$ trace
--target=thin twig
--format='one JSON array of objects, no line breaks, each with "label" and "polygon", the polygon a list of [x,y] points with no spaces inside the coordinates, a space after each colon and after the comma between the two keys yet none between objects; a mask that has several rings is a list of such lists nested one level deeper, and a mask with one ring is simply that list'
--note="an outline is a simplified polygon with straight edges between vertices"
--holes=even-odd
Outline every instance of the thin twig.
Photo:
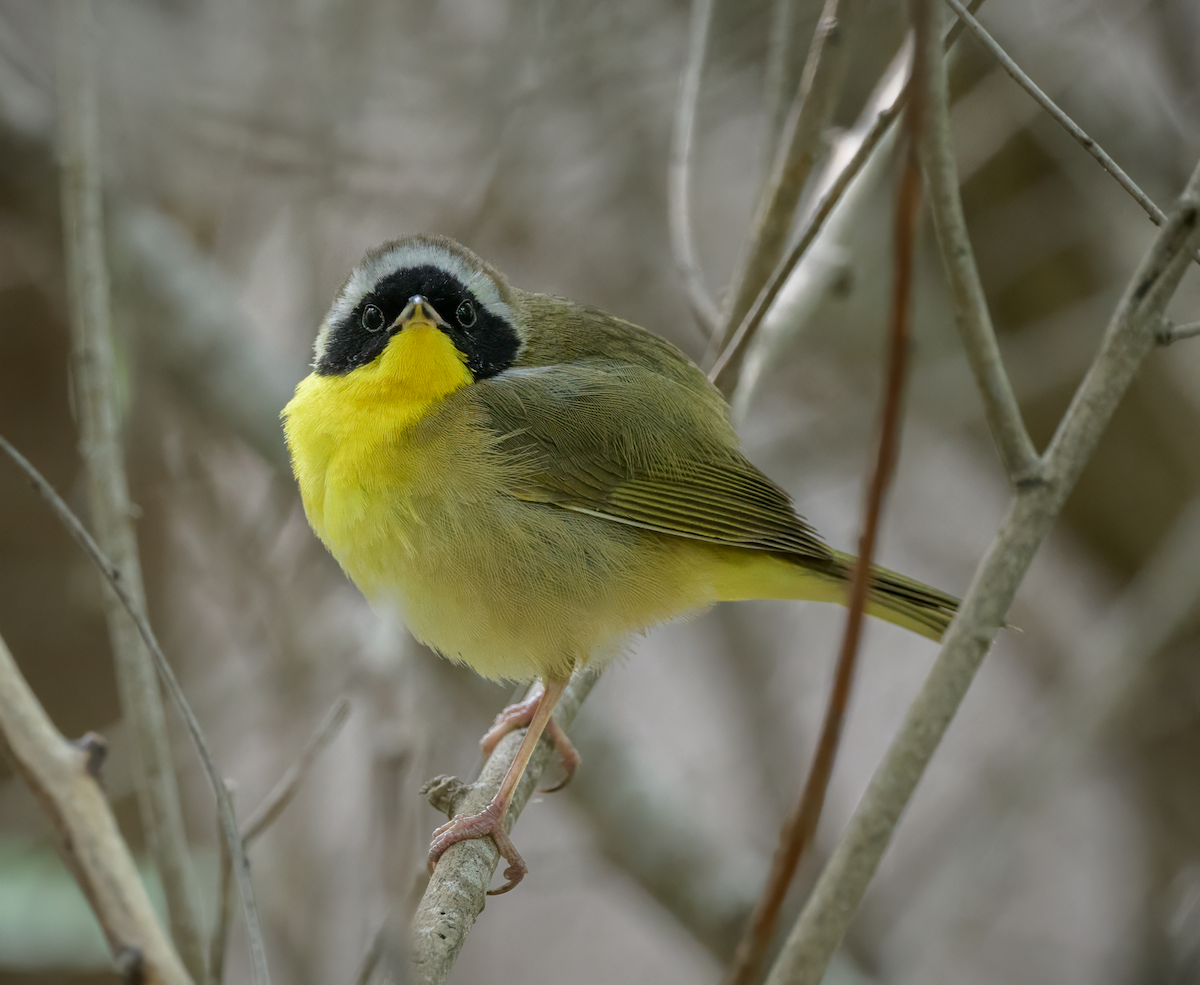
[{"label": "thin twig", "polygon": [[[232,924],[234,908],[233,878],[234,874],[232,857],[227,842],[222,837],[219,841],[219,855],[217,911],[209,944],[208,966],[209,972],[209,985],[222,985],[228,939]],[[226,779],[224,785],[232,803],[236,804],[236,785],[232,780]],[[218,806],[218,827],[220,821]]]},{"label": "thin twig", "polygon": [[799,61],[799,40],[797,27],[799,0],[774,0],[768,39],[768,51],[764,77],[764,99],[766,107],[766,126],[767,132],[765,160],[767,169],[773,165],[789,110],[792,95],[797,87],[803,63]]},{"label": "thin twig", "polygon": [[[296,759],[251,815],[241,826],[241,840],[248,851],[257,839],[280,815],[292,800],[320,754],[337,736],[349,715],[351,704],[347,697],[341,695],[325,714]],[[232,915],[232,859],[222,841],[218,888],[219,912],[210,941],[209,954],[210,981],[215,985],[220,985],[223,978],[226,949]]]},{"label": "thin twig", "polygon": [[[878,448],[864,508],[858,556],[852,575],[845,629],[822,727],[807,778],[797,806],[784,824],[764,891],[739,946],[725,980],[728,985],[751,985],[756,981],[773,936],[779,913],[803,853],[811,843],[822,811],[849,702],[883,503],[897,461],[910,332],[912,279],[921,181],[917,148],[925,101],[919,88],[918,97],[909,101],[895,214],[893,291],[888,338],[887,369]],[[915,45],[914,75],[921,76],[936,44],[929,8],[933,0],[916,0],[913,5]]]},{"label": "thin twig", "polygon": [[[958,0],[945,0],[961,21],[1000,63],[1007,73],[1115,179],[1159,227],[1166,221],[1166,215],[1132,180],[1118,164],[1060,108],[1044,93]],[[1193,255],[1200,263],[1200,252]]]},{"label": "thin twig", "polygon": [[690,206],[690,171],[699,94],[715,0],[693,0],[689,52],[677,103],[668,175],[668,218],[672,249],[677,268],[682,278],[689,303],[694,315],[707,337],[711,338],[719,328],[720,314],[705,284],[703,272],[695,248]]},{"label": "thin twig", "polygon": [[346,697],[341,695],[332,705],[306,743],[299,756],[242,826],[242,839],[248,847],[275,821],[292,800],[316,759],[338,734],[348,718],[352,702]]},{"label": "thin twig", "polygon": [[848,59],[849,41],[866,4],[864,0],[826,0],[807,57],[798,92],[789,114],[768,184],[760,200],[728,297],[728,307],[720,334],[714,337],[715,352],[724,349],[778,264],[785,249],[797,205],[815,163],[841,93]]},{"label": "thin twig", "polygon": [[[735,331],[714,360],[708,375],[710,380],[727,393],[733,390],[740,372],[742,357],[782,288],[810,247],[851,184],[874,152],[908,100],[908,86],[900,81],[909,74],[910,38],[893,59],[856,124],[842,139],[847,142],[858,141],[853,154],[829,181],[816,206],[806,218],[794,244],[780,262]],[[942,48],[949,50],[963,30],[961,22],[955,22],[945,36]],[[984,0],[971,0],[970,9],[976,10]]]},{"label": "thin twig", "polygon": [[[492,838],[467,840],[452,846],[439,861],[412,921],[411,981],[416,985],[440,985],[445,981],[478,914],[483,910],[487,891],[500,856]],[[453,778],[442,777],[428,785],[431,802],[449,816],[480,811],[491,801],[515,756],[524,733],[521,729],[501,740],[473,784],[465,785]],[[593,667],[575,671],[553,714],[561,728],[568,729],[579,708],[600,675]],[[552,743],[544,738],[536,749],[506,815],[506,826],[509,830],[525,806],[553,753]]]},{"label": "thin twig", "polygon": [[[89,502],[97,537],[121,572],[124,586],[141,609],[145,598],[124,462],[117,408],[101,190],[100,135],[96,87],[96,26],[92,0],[64,0],[60,7],[59,72],[62,210],[75,387],[81,436],[80,450],[86,466]],[[173,938],[192,977],[201,982],[206,973],[197,888],[193,873],[161,695],[149,655],[119,601],[106,591],[104,601],[122,712],[137,748],[133,761],[137,797],[150,851],[162,881]]]},{"label": "thin twig", "polygon": [[1003,364],[972,249],[960,195],[956,162],[950,126],[948,83],[944,57],[940,50],[934,52],[931,70],[921,81],[926,86],[927,124],[921,135],[921,153],[929,188],[930,206],[944,265],[950,283],[956,321],[968,360],[983,400],[984,413],[1010,481],[1016,484],[1035,478],[1040,463]]},{"label": "thin twig", "polygon": [[59,852],[95,914],[116,963],[137,962],[147,985],[198,985],[191,978],[158,921],[127,846],[120,833],[110,807],[89,765],[90,752],[61,736],[21,674],[2,637],[0,640],[0,747],[8,750],[8,759],[33,792],[54,827]]},{"label": "thin twig", "polygon": [[835,178],[806,222],[796,242],[780,262],[729,340],[719,353],[708,374],[709,380],[727,393],[736,379],[746,347],[798,263],[807,251],[853,180],[861,170],[904,105],[898,95],[897,100],[881,109],[851,159]]},{"label": "thin twig", "polygon": [[246,921],[255,985],[270,985],[261,930],[244,846],[239,833],[233,807],[224,783],[217,770],[198,721],[146,617],[124,586],[122,574],[104,554],[78,518],[33,465],[1,435],[0,448],[27,474],[35,488],[47,502],[80,546],[101,572],[134,621],[153,659],[164,684],[183,717],[218,803],[223,834],[235,861],[235,875]]},{"label": "thin twig", "polygon": [[1158,345],[1166,346],[1181,340],[1200,336],[1200,321],[1192,322],[1179,325],[1172,324],[1168,320],[1164,320],[1163,326],[1157,336]]},{"label": "thin twig", "polygon": [[946,637],[941,650],[798,919],[769,978],[768,985],[817,985],[854,915],[905,808],[1003,621],[1036,551],[1054,523],[1132,378],[1155,343],[1155,332],[1195,248],[1200,228],[1200,167],[1198,163],[1180,200],[1130,281],[1106,331],[1101,347],[1046,453],[1043,482],[1019,487],[1004,523],[982,561]]}]

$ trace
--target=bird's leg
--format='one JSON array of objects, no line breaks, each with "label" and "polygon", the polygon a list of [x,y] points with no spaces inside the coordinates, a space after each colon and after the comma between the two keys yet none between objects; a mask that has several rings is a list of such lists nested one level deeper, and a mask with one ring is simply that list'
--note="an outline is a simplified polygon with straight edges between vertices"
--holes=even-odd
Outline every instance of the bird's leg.
[{"label": "bird's leg", "polygon": [[461,841],[488,836],[492,837],[500,853],[510,864],[504,873],[506,881],[499,889],[489,891],[488,895],[497,895],[508,891],[518,884],[529,869],[513,844],[503,826],[503,820],[519,783],[536,746],[551,719],[551,713],[567,685],[564,680],[546,684],[538,699],[531,721],[515,758],[505,775],[499,789],[490,804],[477,814],[457,816],[436,830],[429,850],[428,863],[431,875],[443,853],[453,845]]},{"label": "bird's leg", "polygon": [[[511,732],[530,725],[545,687],[539,682],[526,698],[503,709],[496,717],[493,724],[480,741],[482,752],[485,760],[490,756],[502,738]],[[563,730],[551,717],[545,729],[545,736],[551,740],[560,756],[565,775],[559,783],[550,788],[544,788],[542,792],[552,792],[562,789],[571,779],[580,761],[580,755]]]}]

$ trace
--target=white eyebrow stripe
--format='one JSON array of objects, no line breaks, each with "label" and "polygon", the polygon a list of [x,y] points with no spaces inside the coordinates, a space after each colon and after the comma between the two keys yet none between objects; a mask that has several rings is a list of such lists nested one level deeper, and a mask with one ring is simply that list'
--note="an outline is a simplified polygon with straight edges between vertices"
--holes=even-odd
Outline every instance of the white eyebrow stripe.
[{"label": "white eyebrow stripe", "polygon": [[510,308],[502,299],[494,281],[486,272],[473,266],[438,243],[417,238],[403,242],[380,256],[372,258],[356,267],[327,316],[326,321],[329,325],[337,324],[353,312],[362,300],[380,280],[398,270],[422,266],[433,266],[445,271],[462,283],[489,312],[512,323],[514,319]]}]

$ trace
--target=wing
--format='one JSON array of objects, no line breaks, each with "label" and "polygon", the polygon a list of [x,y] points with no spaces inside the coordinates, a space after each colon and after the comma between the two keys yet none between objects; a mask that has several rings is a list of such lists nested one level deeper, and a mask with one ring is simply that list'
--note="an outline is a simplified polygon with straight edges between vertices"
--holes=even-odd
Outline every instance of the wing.
[{"label": "wing", "polygon": [[831,560],[832,552],[794,511],[790,498],[744,458],[725,415],[723,400],[693,366],[694,380],[672,379],[642,366],[614,360],[586,360],[576,363],[510,370],[467,388],[508,461],[518,463],[510,480],[510,494],[528,501],[545,503],[649,530],[711,543],[785,553],[822,561]]}]

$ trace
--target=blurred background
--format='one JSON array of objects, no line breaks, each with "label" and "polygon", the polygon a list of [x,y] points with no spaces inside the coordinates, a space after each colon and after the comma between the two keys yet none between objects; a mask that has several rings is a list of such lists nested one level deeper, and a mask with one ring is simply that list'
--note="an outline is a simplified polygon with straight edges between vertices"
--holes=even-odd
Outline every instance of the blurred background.
[{"label": "blurred background", "polygon": [[[679,0],[622,0],[601,4],[539,0],[107,0],[97,6],[106,215],[126,447],[151,616],[245,813],[258,804],[341,693],[354,703],[350,720],[251,856],[273,973],[281,983],[349,982],[383,914],[419,894],[428,835],[441,819],[416,792],[434,774],[474,775],[480,734],[513,691],[437,660],[364,602],[309,532],[287,466],[277,414],[306,369],[315,330],[342,279],[367,248],[408,231],[448,233],[492,261],[517,285],[597,305],[664,335],[700,361],[708,342],[689,314],[667,237],[666,169],[690,12]],[[830,978],[848,982],[1200,982],[1200,636],[1190,595],[1162,622],[1163,592],[1195,586],[1200,559],[1200,340],[1151,355],[1024,585],[1002,633],[907,813]],[[843,610],[814,604],[743,603],[654,631],[606,674],[576,722],[583,765],[566,793],[534,799],[514,832],[532,872],[516,893],[488,902],[451,981],[716,983],[763,878],[781,820],[797,796],[828,686]],[[1013,383],[1039,447],[1050,437],[1154,228],[1118,187],[965,35],[951,56],[953,115],[968,222]],[[890,265],[891,162],[885,153],[863,176],[813,252],[825,266],[772,317],[783,330],[742,403],[746,449],[835,547],[853,549],[875,422]],[[72,407],[55,140],[55,6],[29,0],[0,0],[0,428],[87,517]],[[1193,0],[988,0],[978,14],[1013,56],[1165,208],[1200,156],[1200,9]],[[881,562],[961,595],[1004,513],[1009,494],[955,335],[929,221],[921,231],[914,364],[900,467],[885,515]],[[132,847],[144,851],[96,574],[14,467],[0,461],[0,631],[61,731],[109,737],[105,785]],[[820,7],[815,0],[718,2],[699,106],[691,207],[699,253],[714,295],[728,282],[766,165],[781,76],[793,87]],[[0,764],[0,985],[115,982],[101,938],[26,789]],[[930,642],[872,622],[819,841],[787,912],[794,914],[936,653]],[[857,36],[838,124],[851,124],[904,36],[903,4],[876,0]],[[206,920],[214,915],[215,805],[173,709],[174,748]],[[1171,310],[1180,322],[1200,318],[1200,275],[1190,269]],[[230,942],[229,982],[250,979],[241,929]]]}]

